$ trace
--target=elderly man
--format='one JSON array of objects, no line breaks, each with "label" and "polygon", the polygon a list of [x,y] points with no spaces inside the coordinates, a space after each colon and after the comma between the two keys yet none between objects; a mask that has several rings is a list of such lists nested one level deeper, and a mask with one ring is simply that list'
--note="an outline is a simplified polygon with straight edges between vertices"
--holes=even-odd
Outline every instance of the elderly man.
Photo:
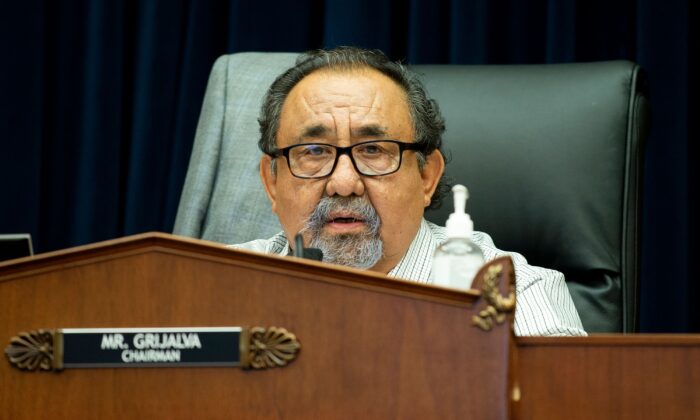
[{"label": "elderly man", "polygon": [[[266,95],[260,119],[261,135],[259,145],[264,154],[260,164],[260,177],[284,231],[267,240],[257,240],[236,246],[241,248],[282,255],[288,255],[294,246],[290,239],[301,233],[306,246],[321,249],[325,262],[373,270],[393,276],[426,283],[430,282],[433,250],[446,239],[444,229],[423,219],[424,209],[439,205],[447,187],[442,179],[445,163],[441,150],[444,122],[436,103],[429,98],[418,79],[399,64],[392,62],[380,52],[345,47],[327,51],[316,51],[300,56],[296,65],[277,78]],[[561,272],[530,266],[519,254],[510,254],[515,261],[517,302],[514,331],[519,335],[585,335]],[[487,260],[506,254],[496,248],[488,235],[476,231],[471,239],[481,247]]]}]

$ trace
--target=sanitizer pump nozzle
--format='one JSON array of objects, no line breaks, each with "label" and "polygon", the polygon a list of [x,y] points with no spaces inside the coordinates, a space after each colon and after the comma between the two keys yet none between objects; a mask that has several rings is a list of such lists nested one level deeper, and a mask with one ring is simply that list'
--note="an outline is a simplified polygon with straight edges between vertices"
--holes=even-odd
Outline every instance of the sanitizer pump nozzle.
[{"label": "sanitizer pump nozzle", "polygon": [[453,189],[454,211],[449,217],[446,223],[446,230],[447,240],[435,250],[432,269],[434,285],[465,290],[470,289],[472,281],[484,262],[482,250],[471,241],[473,230],[473,223],[470,217],[465,211],[468,194],[467,188],[462,185],[455,185]]},{"label": "sanitizer pump nozzle", "polygon": [[453,187],[454,212],[449,217],[446,224],[448,238],[470,238],[473,231],[473,223],[469,215],[465,212],[466,202],[469,197],[468,191],[466,187],[458,184]]}]

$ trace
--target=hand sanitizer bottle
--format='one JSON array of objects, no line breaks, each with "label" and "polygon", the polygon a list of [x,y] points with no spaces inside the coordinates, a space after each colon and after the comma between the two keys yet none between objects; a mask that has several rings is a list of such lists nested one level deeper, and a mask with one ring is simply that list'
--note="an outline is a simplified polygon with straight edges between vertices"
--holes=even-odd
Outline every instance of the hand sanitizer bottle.
[{"label": "hand sanitizer bottle", "polygon": [[454,201],[454,212],[449,217],[446,223],[447,233],[447,240],[435,250],[432,269],[433,275],[433,284],[440,286],[464,290],[470,289],[472,282],[478,271],[484,263],[483,251],[470,240],[473,230],[473,223],[470,217],[465,211],[466,201],[468,197],[468,192],[466,187],[462,185],[456,185],[452,188]]}]

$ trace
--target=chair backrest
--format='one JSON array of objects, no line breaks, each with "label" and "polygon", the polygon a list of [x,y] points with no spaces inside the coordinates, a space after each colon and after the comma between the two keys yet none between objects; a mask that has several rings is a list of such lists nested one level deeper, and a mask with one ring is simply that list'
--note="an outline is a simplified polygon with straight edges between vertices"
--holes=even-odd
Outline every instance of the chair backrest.
[{"label": "chair backrest", "polygon": [[[633,62],[609,62],[545,65],[504,65],[470,66],[447,65],[411,66],[421,75],[430,96],[438,101],[446,119],[445,147],[451,160],[446,173],[453,181],[469,186],[471,197],[467,206],[477,229],[490,233],[499,248],[522,253],[531,263],[563,271],[585,328],[590,332],[631,332],[637,330],[640,233],[642,148],[649,120],[648,103],[640,70]],[[271,209],[258,177],[259,160],[257,119],[264,93],[276,76],[295,63],[296,53],[241,53],[220,57],[212,70],[173,233],[226,243],[238,243],[271,236],[281,229]],[[427,213],[427,219],[443,225],[453,204],[448,200],[440,210]]]}]

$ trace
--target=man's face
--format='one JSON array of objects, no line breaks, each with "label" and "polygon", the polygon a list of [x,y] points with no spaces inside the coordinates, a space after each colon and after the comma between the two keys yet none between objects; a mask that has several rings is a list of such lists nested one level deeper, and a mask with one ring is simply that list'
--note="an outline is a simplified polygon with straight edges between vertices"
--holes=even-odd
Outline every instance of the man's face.
[{"label": "man's face", "polygon": [[[261,163],[261,176],[272,205],[290,242],[302,230],[306,246],[313,243],[314,238],[330,243],[346,244],[345,252],[349,252],[376,236],[381,243],[379,250],[369,247],[380,254],[371,263],[371,269],[386,273],[398,263],[409,247],[420,225],[424,209],[428,205],[444,167],[444,162],[438,150],[429,155],[423,171],[419,170],[415,152],[405,150],[400,169],[396,172],[385,176],[369,177],[358,174],[348,155],[341,155],[333,173],[325,178],[315,179],[302,179],[292,176],[285,158],[277,158],[277,169],[274,174],[270,168],[270,156],[263,156]],[[350,146],[363,141],[387,139],[409,142],[414,142],[413,127],[405,93],[394,81],[371,68],[345,71],[319,70],[302,79],[291,91],[283,105],[277,137],[277,147],[282,148],[301,143],[325,143],[340,146]],[[378,217],[378,232],[373,234],[371,219],[372,207]],[[321,215],[321,220],[310,224],[317,227],[309,229],[309,217]]]}]

